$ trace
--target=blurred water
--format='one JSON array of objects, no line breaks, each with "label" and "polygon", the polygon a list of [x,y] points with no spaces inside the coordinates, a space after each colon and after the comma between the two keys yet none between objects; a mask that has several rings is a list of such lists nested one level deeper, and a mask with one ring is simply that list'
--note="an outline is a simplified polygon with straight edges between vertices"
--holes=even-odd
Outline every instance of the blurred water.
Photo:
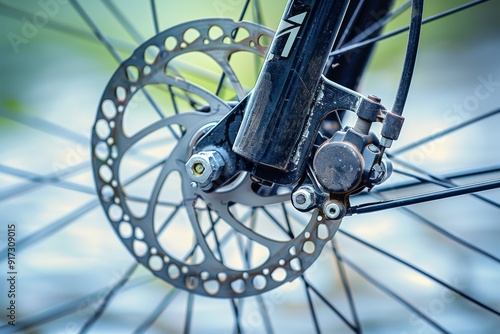
[{"label": "blurred water", "polygon": [[[116,65],[99,44],[56,32],[45,27],[16,54],[7,40],[1,41],[0,139],[0,165],[40,175],[57,174],[64,168],[82,165],[82,169],[66,179],[90,191],[74,191],[59,187],[42,185],[0,169],[0,239],[3,250],[7,224],[16,223],[18,240],[30,237],[37,232],[62,223],[60,219],[82,207],[90,208],[87,213],[77,217],[65,227],[25,248],[19,245],[18,260],[18,322],[75,300],[75,312],[44,325],[38,332],[51,333],[76,333],[97,307],[94,301],[107,292],[133,263],[133,259],[114,234],[100,207],[94,204],[93,181],[90,169],[88,140],[99,98]],[[395,148],[499,107],[500,98],[500,41],[497,33],[485,33],[459,44],[425,40],[425,34],[432,35],[434,28],[426,28],[406,114],[407,119],[403,133]],[[500,278],[498,263],[464,248],[424,226],[415,216],[399,210],[348,218],[343,223],[343,229],[404,258],[467,292],[496,309],[500,308],[498,282]],[[500,326],[498,319],[420,275],[356,243],[340,233],[336,239],[343,254],[444,326],[456,332],[492,332]],[[498,164],[500,156],[498,149],[500,119],[498,115],[461,130],[452,135],[403,154],[405,160],[434,173],[458,171],[472,167]],[[417,213],[496,256],[500,256],[498,208],[470,196],[417,205],[411,208]],[[112,300],[109,307],[93,329],[94,333],[129,332],[149,316],[171,288],[140,267],[122,293]],[[363,321],[365,331],[373,333],[425,333],[433,330],[351,269],[347,269],[359,316]],[[308,332],[314,330],[302,281],[296,280],[262,296],[276,332]],[[196,296],[192,332],[228,333],[233,331],[234,321],[230,302]],[[325,292],[342,313],[353,319],[331,255],[327,250],[307,272],[307,278],[320,290]],[[360,91],[366,94],[375,93],[390,105],[397,85],[397,68],[387,72],[386,67],[373,66]],[[149,333],[182,332],[188,296],[181,291],[174,303],[166,308]],[[265,326],[255,299],[246,299],[240,303],[242,327],[247,332],[262,332]],[[321,328],[326,332],[345,332],[348,328],[315,296],[313,300]],[[60,22],[85,27],[69,5],[55,17]],[[97,21],[106,27],[114,38],[125,38],[124,33],[106,21],[106,17],[94,3]],[[1,35],[21,29],[19,20],[0,16]],[[433,187],[386,193],[390,198],[437,189]],[[127,12],[148,17],[142,6],[127,1]],[[165,22],[179,22],[193,17],[175,17],[172,7]],[[481,194],[500,203],[500,192],[496,190]],[[1,286],[0,308],[6,308],[6,285]],[[149,37],[153,32],[150,26],[138,24],[140,31]],[[33,12],[39,10],[36,4],[22,4]],[[1,1],[5,4],[18,5],[15,1]],[[67,129],[68,133],[60,133],[58,126]],[[395,176],[394,183],[406,178]],[[374,65],[382,62],[375,56]],[[464,183],[478,181],[472,177]],[[367,201],[367,196],[355,201]],[[0,264],[4,269],[5,257]]]}]

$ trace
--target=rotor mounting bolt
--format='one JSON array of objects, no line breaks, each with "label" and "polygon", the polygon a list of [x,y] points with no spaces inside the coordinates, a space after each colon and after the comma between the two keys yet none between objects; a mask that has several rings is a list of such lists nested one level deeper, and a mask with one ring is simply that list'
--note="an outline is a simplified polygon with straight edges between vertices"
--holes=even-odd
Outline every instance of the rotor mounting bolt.
[{"label": "rotor mounting bolt", "polygon": [[292,194],[292,203],[294,207],[300,210],[308,210],[314,206],[316,200],[316,196],[314,190],[309,186],[302,186]]},{"label": "rotor mounting bolt", "polygon": [[340,219],[345,215],[346,211],[345,205],[341,203],[336,201],[329,201],[324,204],[323,208],[323,212],[324,212],[326,218],[333,220],[338,219]]}]

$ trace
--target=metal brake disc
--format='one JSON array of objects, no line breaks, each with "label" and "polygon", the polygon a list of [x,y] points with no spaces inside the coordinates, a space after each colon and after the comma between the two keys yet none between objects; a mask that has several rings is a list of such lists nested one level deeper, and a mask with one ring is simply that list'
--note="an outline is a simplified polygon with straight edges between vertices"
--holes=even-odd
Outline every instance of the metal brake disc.
[{"label": "metal brake disc", "polygon": [[[225,19],[206,19],[182,24],[166,30],[142,44],[118,69],[111,78],[101,98],[92,135],[92,163],[97,192],[103,209],[116,233],[134,257],[157,277],[179,288],[202,295],[224,298],[256,295],[277,287],[298,277],[316,260],[326,242],[332,238],[339,225],[339,221],[329,221],[316,210],[305,220],[301,217],[295,219],[295,229],[290,228],[289,216],[282,225],[273,210],[285,210],[290,197],[290,189],[276,186],[268,187],[257,184],[244,172],[229,184],[215,192],[207,193],[193,186],[186,174],[184,165],[191,154],[196,141],[212,126],[231,110],[229,104],[202,87],[179,77],[171,61],[177,57],[196,52],[208,55],[219,65],[239,99],[244,98],[245,90],[228,60],[237,52],[248,52],[264,58],[267,47],[262,41],[263,37],[271,39],[274,34],[271,30],[256,24]],[[128,186],[135,182],[140,182],[144,173],[138,172],[136,177],[126,180],[120,175],[125,161],[124,156],[134,150],[141,140],[160,130],[169,134],[174,144],[165,143],[164,150],[169,154],[156,166],[159,170],[148,198],[142,200],[147,208],[139,215],[130,205],[132,198]],[[169,111],[167,118],[160,114],[159,119],[132,135],[127,134],[123,124],[131,99],[140,91],[149,86],[165,87],[165,94],[173,89],[183,92],[179,96],[190,101],[204,100],[204,105],[195,107],[191,112]],[[178,194],[178,202],[166,202],[161,199],[164,192]],[[171,179],[177,180],[177,188],[168,186]],[[195,240],[185,240],[188,230]],[[162,214],[161,206],[169,208],[169,213]],[[301,214],[290,207],[293,217]],[[276,233],[284,234],[285,238],[274,238]],[[144,93],[148,101],[154,103],[148,95]]]}]

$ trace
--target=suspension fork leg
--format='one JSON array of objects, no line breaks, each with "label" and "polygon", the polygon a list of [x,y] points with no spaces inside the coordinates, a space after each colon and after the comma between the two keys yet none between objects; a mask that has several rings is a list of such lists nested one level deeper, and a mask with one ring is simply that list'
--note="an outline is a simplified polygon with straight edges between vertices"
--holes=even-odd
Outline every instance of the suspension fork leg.
[{"label": "suspension fork leg", "polygon": [[271,44],[268,55],[260,74],[255,88],[246,106],[243,120],[233,146],[233,151],[251,161],[258,166],[274,169],[280,172],[289,172],[300,169],[308,152],[297,152],[299,142],[315,97],[328,56],[339,30],[349,2],[348,0],[289,0],[276,35]]}]

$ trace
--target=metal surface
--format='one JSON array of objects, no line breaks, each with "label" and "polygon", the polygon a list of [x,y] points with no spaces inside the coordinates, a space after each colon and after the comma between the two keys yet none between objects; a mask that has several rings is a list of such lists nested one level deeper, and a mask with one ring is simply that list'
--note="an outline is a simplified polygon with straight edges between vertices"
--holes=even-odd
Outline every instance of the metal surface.
[{"label": "metal surface", "polygon": [[193,181],[204,185],[211,181],[216,179],[220,174],[221,170],[225,164],[224,160],[220,154],[216,151],[207,151],[192,155],[185,165],[187,174],[191,179]]},{"label": "metal surface", "polygon": [[[237,51],[246,51],[263,56],[266,50],[257,43],[261,35],[271,36],[273,32],[254,24],[215,19],[186,23],[164,31],[139,47],[129,59],[123,62],[110,81],[103,95],[96,119],[92,140],[93,170],[101,204],[115,231],[137,261],[149,269],[154,275],[179,288],[203,295],[221,298],[250,296],[268,291],[296,278],[316,260],[327,241],[332,238],[341,221],[329,221],[316,210],[310,216],[309,223],[298,233],[286,240],[276,240],[253,230],[246,220],[240,221],[236,206],[250,209],[270,206],[288,201],[290,197],[290,190],[255,184],[247,173],[241,173],[216,190],[208,193],[193,183],[192,169],[185,166],[199,140],[213,125],[224,117],[231,118],[230,107],[221,99],[198,86],[167,74],[164,70],[171,60],[180,55],[198,50],[213,57],[228,75],[234,74],[230,69],[228,56]],[[135,214],[128,203],[127,191],[120,177],[121,164],[125,163],[123,157],[139,140],[160,129],[169,129],[173,138],[176,128],[182,129],[182,134],[175,145],[171,147],[168,157],[161,166],[143,215]],[[208,104],[203,110],[177,114],[158,120],[131,137],[124,133],[122,124],[130,99],[143,87],[162,84],[184,90],[187,96],[203,98]],[[170,233],[171,217],[167,216],[160,217],[161,225],[155,224],[161,204],[160,195],[163,187],[174,174],[179,178],[182,198],[176,209],[182,207],[189,220],[184,231],[192,230],[196,240],[191,251],[181,258],[170,250],[172,245],[161,241]],[[246,261],[244,268],[236,269],[224,261],[222,254],[225,241],[217,238],[217,231],[220,225],[231,228],[225,237],[243,238],[256,245],[247,252],[258,246],[267,250],[267,256],[256,264]],[[225,44],[224,39],[231,36],[236,29],[245,29],[250,34],[246,39]],[[161,50],[152,64],[145,64],[145,50],[152,45],[158,46]],[[125,69],[132,65],[140,69],[148,67],[148,72],[140,71],[138,79],[127,77]],[[201,36],[196,40],[189,43],[182,37],[188,29],[195,29]],[[164,42],[171,35],[178,41],[177,47],[167,52],[163,51]],[[209,39],[208,32],[213,25],[221,28],[224,33],[219,39]],[[198,173],[202,174],[213,165],[198,164],[192,159],[191,165]],[[111,101],[115,109],[114,115],[104,112],[106,101]],[[236,92],[241,86],[235,75],[230,80]],[[224,169],[233,168],[230,159],[224,156]],[[125,97],[119,95],[116,86],[124,87]],[[104,144],[109,154],[103,156],[99,150]],[[175,234],[169,237],[182,238],[184,234]],[[207,231],[207,218],[210,225]]]},{"label": "metal surface", "polygon": [[258,166],[263,166],[270,171],[255,169],[252,174],[265,180],[271,171],[283,172],[291,172],[297,169],[302,174],[304,166],[302,162],[308,153],[308,147],[301,147],[301,138],[307,134],[307,120],[310,114],[325,65],[330,51],[339,29],[349,1],[326,1],[294,0],[289,2],[284,12],[276,39],[274,39],[252,95],[246,107],[243,121],[233,146],[235,152]]},{"label": "metal surface", "polygon": [[297,190],[292,193],[292,203],[295,208],[301,210],[307,210],[313,207],[316,203],[316,196],[315,192],[313,188],[309,186],[302,186]]}]

